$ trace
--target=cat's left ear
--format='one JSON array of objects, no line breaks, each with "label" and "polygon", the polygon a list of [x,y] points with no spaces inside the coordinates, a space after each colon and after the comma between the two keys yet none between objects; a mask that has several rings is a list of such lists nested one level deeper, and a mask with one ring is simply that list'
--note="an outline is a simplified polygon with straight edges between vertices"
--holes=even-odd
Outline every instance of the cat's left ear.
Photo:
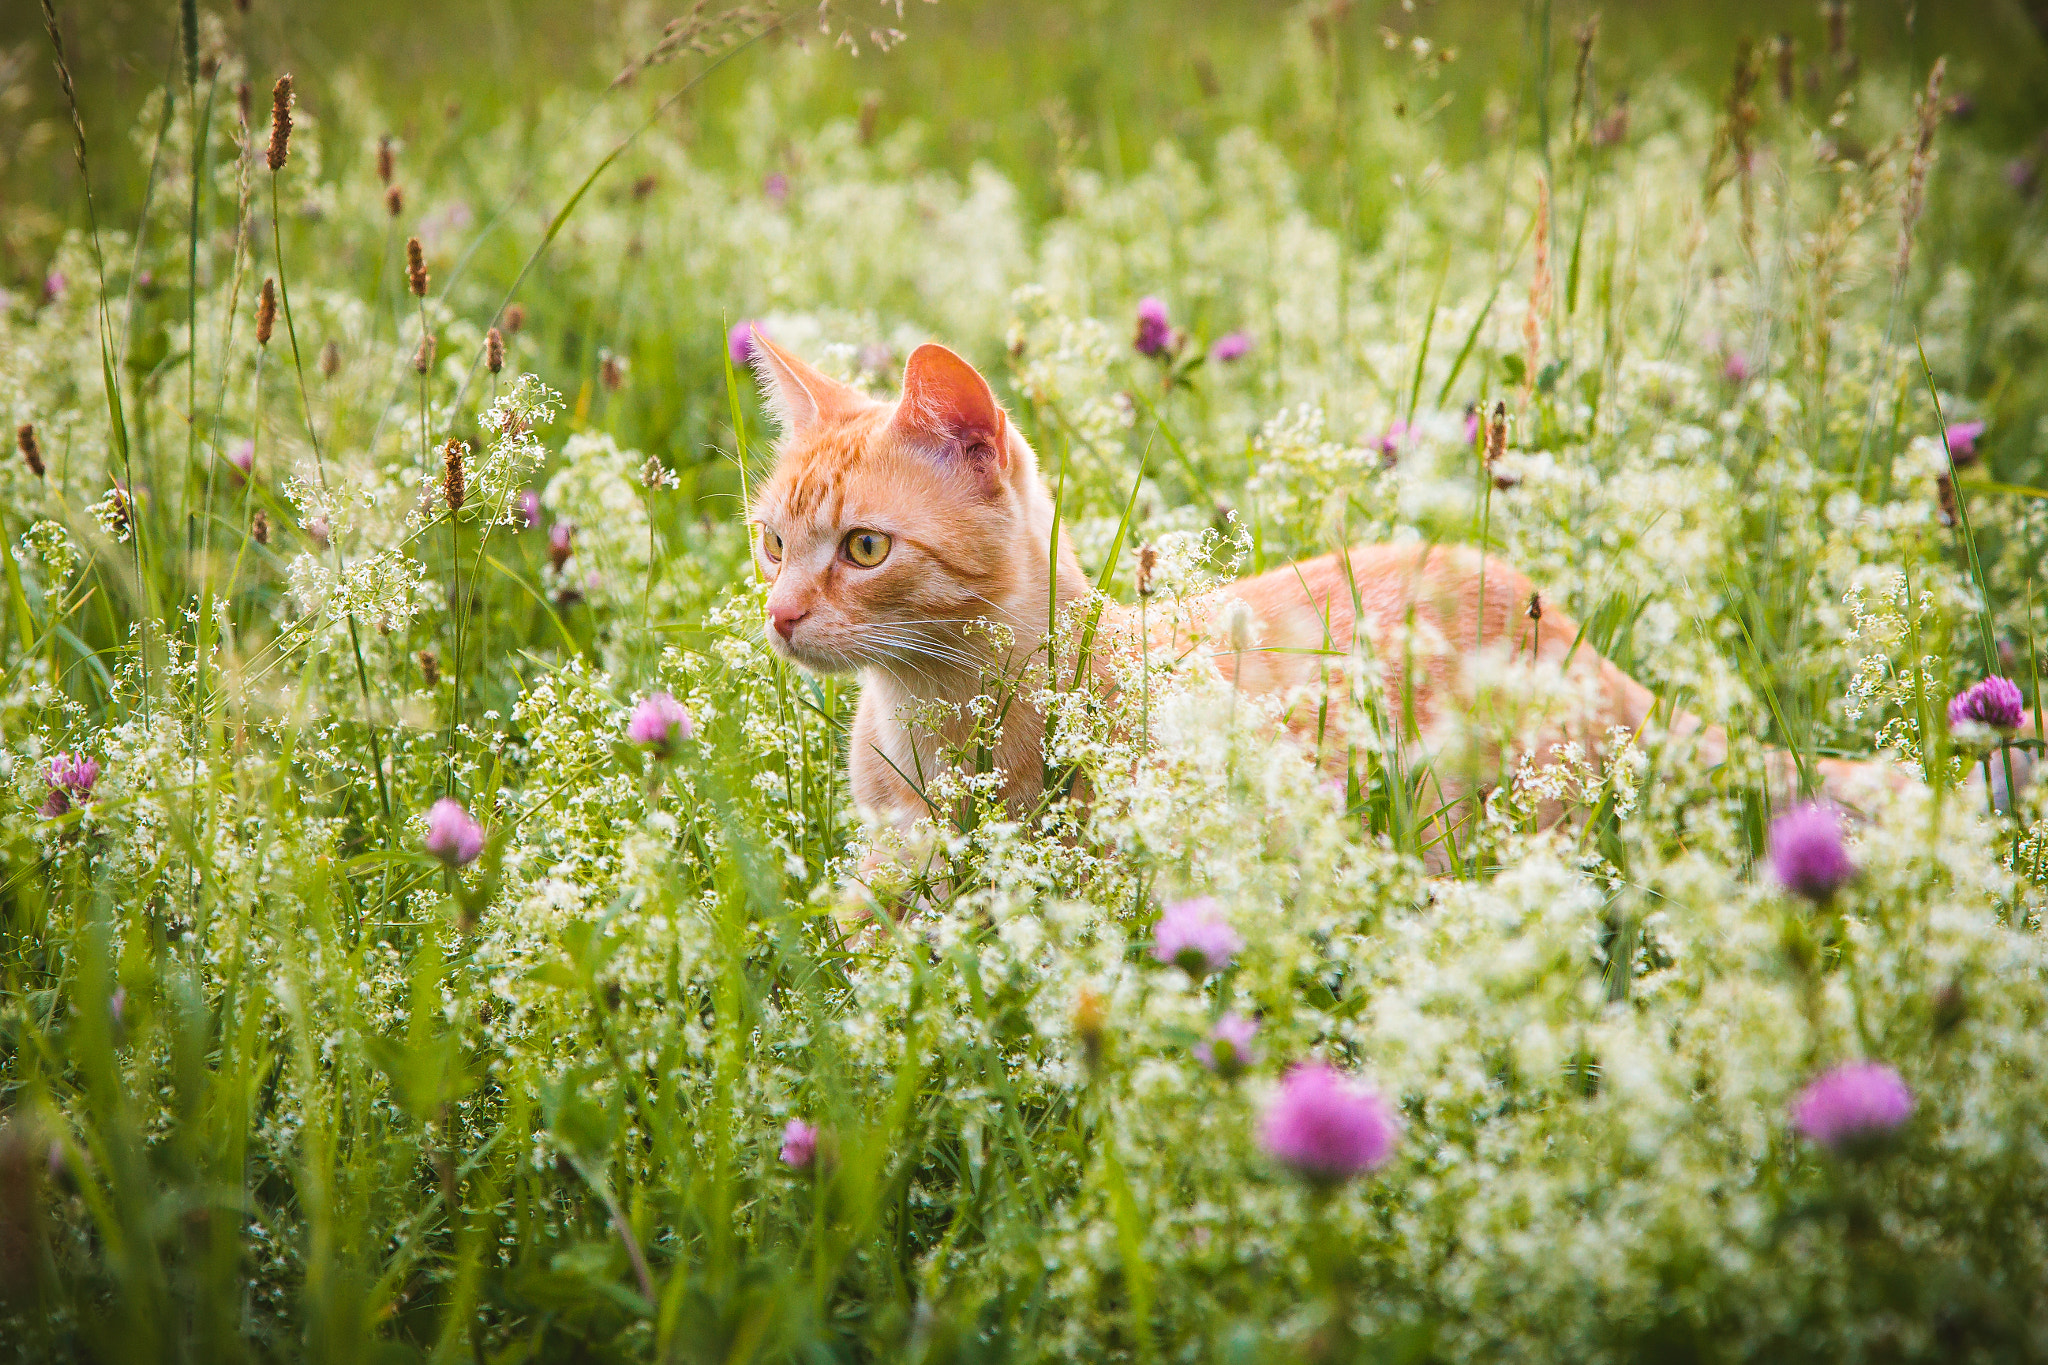
[{"label": "cat's left ear", "polygon": [[902,398],[891,425],[914,442],[939,447],[948,458],[956,458],[973,468],[989,486],[1000,483],[1009,466],[1007,418],[996,401],[989,385],[969,363],[944,346],[930,343],[918,346],[907,361],[902,388]]}]

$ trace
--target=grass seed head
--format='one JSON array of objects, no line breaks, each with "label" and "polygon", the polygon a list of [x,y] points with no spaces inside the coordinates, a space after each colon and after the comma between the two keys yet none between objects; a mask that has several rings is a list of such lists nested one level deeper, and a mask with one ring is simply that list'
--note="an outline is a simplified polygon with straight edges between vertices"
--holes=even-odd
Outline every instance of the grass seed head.
[{"label": "grass seed head", "polygon": [[413,367],[417,374],[424,375],[431,369],[436,351],[437,339],[433,333],[427,332],[422,335],[413,359]]},{"label": "grass seed head", "polygon": [[503,332],[508,336],[517,335],[523,328],[527,319],[527,313],[523,304],[513,303],[505,308],[502,315]]},{"label": "grass seed head", "polygon": [[486,333],[485,352],[486,367],[491,374],[496,375],[502,371],[505,357],[505,349],[503,335],[499,328],[494,326]]},{"label": "grass seed head", "polygon": [[259,508],[252,513],[251,528],[251,535],[258,545],[267,545],[270,538],[270,530],[267,516],[263,509]]},{"label": "grass seed head", "polygon": [[319,369],[324,377],[331,378],[339,371],[341,364],[341,354],[339,344],[330,338],[323,346],[319,360]]},{"label": "grass seed head", "polygon": [[464,463],[464,457],[467,451],[467,443],[451,437],[444,445],[443,456],[444,467],[442,484],[444,498],[451,513],[459,511],[464,503],[466,493]]},{"label": "grass seed head", "polygon": [[410,291],[416,298],[423,298],[427,291],[429,276],[424,260],[423,249],[417,236],[408,237],[406,246],[407,280]]},{"label": "grass seed head", "polygon": [[274,278],[266,276],[260,288],[257,315],[257,340],[260,345],[267,346],[271,340],[277,315],[277,292]]},{"label": "grass seed head", "polygon": [[268,168],[275,174],[285,165],[289,152],[289,144],[292,125],[293,77],[288,72],[280,77],[274,85],[270,135],[266,157]]},{"label": "grass seed head", "polygon": [[17,427],[16,436],[17,445],[28,468],[35,477],[40,478],[45,476],[46,468],[40,449],[35,429],[32,423],[22,423]]},{"label": "grass seed head", "polygon": [[403,186],[392,184],[385,190],[384,201],[388,217],[395,219],[403,214],[405,197]]},{"label": "grass seed head", "polygon": [[377,172],[380,183],[389,186],[392,181],[395,159],[394,143],[390,134],[380,136],[378,143],[376,161]]}]

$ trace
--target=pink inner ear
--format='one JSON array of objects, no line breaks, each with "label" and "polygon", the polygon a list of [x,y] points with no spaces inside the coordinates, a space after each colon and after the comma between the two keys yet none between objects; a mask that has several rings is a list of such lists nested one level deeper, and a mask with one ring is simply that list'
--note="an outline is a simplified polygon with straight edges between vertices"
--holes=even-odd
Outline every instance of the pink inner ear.
[{"label": "pink inner ear", "polygon": [[1007,463],[1006,421],[987,383],[968,363],[946,348],[931,343],[916,348],[906,367],[902,401],[895,420],[899,426],[926,439],[953,449],[977,464],[1002,469]]}]

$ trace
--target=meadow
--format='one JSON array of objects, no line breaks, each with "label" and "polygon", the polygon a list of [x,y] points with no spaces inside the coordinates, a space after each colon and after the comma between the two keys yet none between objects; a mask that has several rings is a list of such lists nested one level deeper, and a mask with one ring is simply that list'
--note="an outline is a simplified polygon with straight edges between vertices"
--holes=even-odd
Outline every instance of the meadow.
[{"label": "meadow", "polygon": [[[2035,783],[2048,538],[2048,37],[2014,5],[1595,7],[1576,3],[736,4],[94,5],[47,0],[0,19],[0,405],[12,442],[0,467],[0,1356],[25,1361],[2018,1361],[2048,1358],[2048,783]],[[1095,596],[1164,612],[1215,584],[1358,541],[1484,545],[1529,573],[1598,651],[1735,740],[1714,765],[1654,724],[1552,765],[1490,772],[1484,806],[1446,838],[1411,734],[1363,709],[1342,724],[1349,774],[1331,783],[1225,683],[1141,658],[1112,693],[1041,671],[1050,800],[1019,819],[967,754],[940,816],[905,834],[863,820],[845,781],[855,682],[787,668],[766,647],[747,509],[776,437],[747,367],[750,325],[847,383],[890,395],[914,346],[935,338],[978,365],[1039,455]],[[1526,672],[1482,657],[1458,741],[1534,734],[1548,700]],[[1850,818],[1812,817],[1817,763],[1868,757],[1900,775]],[[1355,652],[1332,663],[1362,696],[1385,662]]]}]

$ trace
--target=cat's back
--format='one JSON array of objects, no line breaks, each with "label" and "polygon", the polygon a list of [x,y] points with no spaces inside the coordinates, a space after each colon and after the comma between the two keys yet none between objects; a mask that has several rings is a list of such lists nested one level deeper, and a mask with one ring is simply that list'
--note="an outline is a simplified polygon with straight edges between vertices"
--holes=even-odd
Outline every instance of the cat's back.
[{"label": "cat's back", "polygon": [[1327,647],[1348,651],[1360,630],[1377,646],[1392,641],[1413,627],[1440,635],[1455,648],[1519,634],[1516,623],[1524,619],[1534,587],[1519,571],[1469,546],[1405,544],[1365,544],[1291,564],[1219,590],[1220,598],[1241,600],[1251,608],[1259,635],[1269,648]]},{"label": "cat's back", "polygon": [[1146,625],[1150,646],[1184,662],[1205,662],[1253,692],[1281,691],[1312,680],[1362,639],[1369,655],[1383,660],[1406,657],[1418,663],[1425,690],[1448,681],[1466,655],[1483,643],[1505,641],[1518,648],[1531,643],[1538,629],[1547,635],[1575,633],[1577,625],[1557,614],[1538,626],[1528,613],[1535,590],[1525,575],[1469,546],[1405,544],[1365,544],[1290,564],[1176,604],[1157,607]]}]

